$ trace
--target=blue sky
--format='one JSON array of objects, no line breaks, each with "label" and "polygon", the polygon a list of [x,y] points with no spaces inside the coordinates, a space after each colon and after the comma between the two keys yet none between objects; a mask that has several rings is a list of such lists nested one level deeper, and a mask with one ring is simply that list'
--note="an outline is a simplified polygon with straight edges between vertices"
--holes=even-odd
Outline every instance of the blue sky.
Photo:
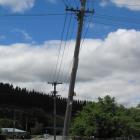
[{"label": "blue sky", "polygon": [[[5,36],[5,38],[3,37],[0,41],[0,43],[5,44],[9,44],[19,42],[25,42],[27,43],[32,41],[38,43],[42,43],[47,40],[58,40],[61,38],[61,34],[64,22],[65,15],[60,15],[62,16],[54,16],[32,17],[24,17],[20,16],[18,17],[5,17],[1,16],[1,23],[0,34],[1,36]],[[140,11],[138,10],[131,10],[127,8],[122,7],[120,8],[116,5],[110,2],[110,3],[104,6],[101,6],[101,1],[99,0],[89,0],[89,4],[86,6],[88,7],[95,10],[95,13],[93,17],[90,21],[94,26],[89,30],[88,29],[87,38],[105,38],[109,32],[117,30],[118,28],[133,29],[131,28],[138,30],[140,29]],[[27,10],[18,12],[14,12],[8,7],[2,5],[0,8],[1,15],[8,14],[19,14],[23,15],[34,14],[42,14],[53,13],[57,14],[66,13],[64,4],[61,0],[57,1],[53,1],[41,0],[42,1],[36,0],[33,7]],[[33,39],[26,39],[22,33],[17,31],[22,30],[28,34]],[[85,21],[87,26],[88,25],[89,17],[86,17]],[[76,19],[72,19],[72,23],[73,22],[77,23]],[[73,0],[71,3],[72,6],[75,6]],[[69,15],[67,19],[67,23],[69,21],[70,15]],[[110,15],[111,19],[107,19]],[[71,38],[75,38],[75,34]],[[137,5],[133,5],[133,7],[135,6]],[[76,31],[76,27],[75,25],[75,29]],[[119,20],[121,21],[116,21]]]},{"label": "blue sky", "polygon": [[[59,80],[64,83],[60,87],[59,85],[58,90],[62,96],[67,97],[69,79],[75,42],[77,25],[76,15],[68,13],[66,15],[65,6],[63,0],[0,0],[0,77],[0,81],[14,84],[14,86],[24,87],[30,90],[34,89],[48,93],[52,90],[52,86],[45,84],[49,81]],[[93,17],[90,15],[86,15],[84,22],[83,36],[84,42],[82,40],[82,48],[80,52],[80,59],[75,90],[77,94],[76,99],[96,100],[100,96],[102,97],[108,94],[112,96],[116,97],[117,101],[127,106],[136,106],[136,104],[140,103],[140,68],[139,64],[140,56],[140,45],[139,41],[140,37],[140,0],[88,0],[87,7],[95,10]],[[67,5],[76,7],[79,1],[77,0],[64,0]],[[66,21],[63,37],[63,41],[61,43],[61,35],[65,19]],[[45,16],[26,16],[29,15],[37,15],[39,14],[46,14]],[[48,15],[47,14],[63,14],[61,15]],[[60,45],[61,47],[60,52],[60,56],[58,57]]]}]

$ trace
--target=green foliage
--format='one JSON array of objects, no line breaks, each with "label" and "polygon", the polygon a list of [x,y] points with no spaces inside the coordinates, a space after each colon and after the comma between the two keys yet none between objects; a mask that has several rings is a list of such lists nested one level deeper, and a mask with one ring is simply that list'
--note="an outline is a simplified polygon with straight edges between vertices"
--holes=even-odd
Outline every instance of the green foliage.
[{"label": "green foliage", "polygon": [[[12,121],[14,116],[14,110],[15,112],[16,128],[18,128],[29,131],[30,133],[30,129],[35,127],[36,122],[37,122],[44,125],[44,127],[53,127],[53,96],[49,94],[49,95],[42,93],[41,93],[34,91],[28,91],[28,90],[24,88],[22,89],[18,87],[14,87],[14,86],[7,83],[6,84],[2,83],[0,83],[0,118],[2,118],[2,120],[0,120],[0,127],[13,127]],[[63,127],[64,116],[67,102],[66,98],[58,97],[56,100],[57,119],[56,122],[58,127]],[[82,110],[82,109],[86,102],[77,100],[73,102],[72,118],[78,112],[76,111]],[[50,128],[49,133],[50,133],[54,132]]]},{"label": "green foliage", "polygon": [[78,113],[77,117],[73,121],[71,129],[72,135],[85,136],[94,136],[102,138],[116,137],[127,136],[133,136],[138,137],[140,134],[140,112],[139,110],[134,108],[128,109],[121,105],[118,105],[115,101],[115,99],[110,97],[111,96],[107,96],[103,98],[98,98],[98,102],[96,103],[90,103],[86,105],[82,111]]},{"label": "green foliage", "polygon": [[[53,110],[53,96],[49,94],[46,94],[34,91],[29,91],[25,88],[21,89],[22,88],[16,87],[14,89],[13,85],[8,84],[0,83],[0,106],[14,107],[25,108],[40,108],[46,112],[48,114],[52,114]],[[66,98],[59,97],[56,99],[56,103],[57,115],[63,116],[65,113],[66,105],[67,101]],[[77,111],[82,109],[85,102],[83,101],[79,101],[77,100],[73,102],[73,110],[72,114],[74,117],[74,115]]]},{"label": "green foliage", "polygon": [[13,121],[10,119],[0,119],[0,128],[3,128],[10,127],[8,128],[13,127]]},{"label": "green foliage", "polygon": [[33,127],[35,128],[31,128],[31,132],[33,135],[37,135],[42,134],[43,130],[43,124],[36,122],[35,126]]}]

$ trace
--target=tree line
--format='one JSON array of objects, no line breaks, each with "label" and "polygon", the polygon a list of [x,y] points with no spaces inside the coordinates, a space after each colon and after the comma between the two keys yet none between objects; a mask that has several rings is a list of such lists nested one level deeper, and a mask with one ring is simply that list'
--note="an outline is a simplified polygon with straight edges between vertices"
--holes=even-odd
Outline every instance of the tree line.
[{"label": "tree line", "polygon": [[[105,96],[103,99],[99,97],[97,102],[89,102],[77,100],[73,101],[72,120],[71,127],[70,131],[71,135],[76,136],[88,137],[93,136],[99,138],[126,137],[124,136],[135,137],[140,137],[140,103],[137,107],[127,108],[122,105],[118,104],[115,99],[109,96]],[[45,129],[47,129],[49,133],[53,134],[53,96],[49,94],[46,94],[34,91],[29,91],[25,88],[13,87],[13,85],[6,83],[0,83],[0,127],[13,127],[13,123],[15,120],[15,127],[21,129],[26,130],[34,134],[39,134],[45,132]],[[62,131],[67,100],[66,98],[58,97],[56,101],[57,113],[57,127],[60,129],[56,132],[59,134],[63,132]]]},{"label": "tree line", "polygon": [[122,105],[120,105],[114,100],[116,99],[109,96],[105,96],[104,98],[98,98],[98,101],[89,103],[84,107],[82,111],[80,111],[74,119],[74,120],[71,127],[71,132],[73,136],[79,136],[83,137],[84,136],[88,137],[93,136],[99,138],[105,138],[124,137],[128,137],[132,138],[136,137],[139,138],[140,136],[140,105],[139,105],[136,107],[127,108]]},{"label": "tree line", "polygon": [[[13,118],[15,118],[16,122],[16,127],[19,128],[26,129],[29,131],[37,125],[43,125],[43,127],[52,127],[53,125],[53,96],[50,94],[46,94],[34,91],[29,91],[25,88],[15,87],[13,87],[13,85],[6,83],[0,83],[0,127],[13,127]],[[58,97],[56,100],[57,120],[57,126],[58,126],[62,127],[65,113],[67,99],[66,98]],[[77,112],[77,111],[82,110],[83,107],[86,103],[86,101],[74,100],[73,105],[72,116],[74,117]]]}]

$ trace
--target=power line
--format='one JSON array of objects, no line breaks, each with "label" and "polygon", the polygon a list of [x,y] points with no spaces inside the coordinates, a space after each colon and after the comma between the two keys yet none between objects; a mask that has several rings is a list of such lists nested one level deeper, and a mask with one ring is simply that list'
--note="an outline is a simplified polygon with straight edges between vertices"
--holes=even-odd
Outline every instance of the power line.
[{"label": "power line", "polygon": [[[118,22],[111,20],[98,20],[98,18],[94,18],[94,23],[97,23],[105,25],[114,26],[119,26],[120,27],[121,26],[129,27],[133,27],[134,25],[135,24],[135,28],[138,28],[136,27],[140,28],[140,25],[138,24],[133,23],[134,24],[127,23],[127,26],[126,25],[126,23],[124,22]],[[111,22],[106,22],[106,21],[110,21]],[[96,19],[96,20],[95,21],[95,19]]]},{"label": "power line", "polygon": [[[67,80],[66,78],[66,82],[68,82],[69,84],[70,80],[70,72],[72,68],[73,58],[70,62],[70,64],[68,68],[68,72],[67,70],[66,75],[68,75]],[[66,88],[66,84],[62,89],[61,87],[61,91],[65,91]],[[63,79],[62,81],[64,81]]]},{"label": "power line", "polygon": [[37,13],[33,14],[0,14],[0,17],[39,17],[52,16],[63,16],[66,14],[64,13]]},{"label": "power line", "polygon": [[70,6],[72,6],[69,0],[65,0],[67,1],[67,7]]},{"label": "power line", "polygon": [[[68,68],[67,64],[64,64],[63,68],[62,68],[60,77],[64,78],[63,77],[65,72],[64,70],[67,66],[68,69],[68,72],[65,74],[68,75],[68,73],[70,69],[71,68]],[[71,31],[70,38],[71,40],[74,33],[75,25],[75,23],[73,19],[72,29],[71,27],[72,30]],[[71,42],[72,44],[72,40],[68,43],[70,44],[67,44],[67,56],[66,57],[70,56],[69,55],[70,47]],[[62,78],[61,81],[64,81]],[[72,60],[71,59],[71,61],[72,61]],[[70,65],[71,65],[71,64],[70,63]]]},{"label": "power line", "polygon": [[124,3],[120,3],[116,2],[118,3],[113,3],[113,4],[121,6],[125,6],[136,7],[140,7],[140,1],[139,4],[127,3],[129,4]]},{"label": "power line", "polygon": [[63,135],[62,140],[67,140],[69,135],[69,128],[71,117],[72,107],[74,92],[75,82],[77,73],[79,57],[79,52],[81,40],[82,31],[83,27],[83,22],[85,14],[88,13],[88,15],[91,11],[86,10],[86,0],[81,0],[81,6],[79,10],[71,8],[67,8],[67,11],[70,11],[75,13],[76,15],[77,13],[78,22],[78,26],[76,42],[75,47],[74,53],[74,57],[72,58],[74,58],[72,70],[70,82],[68,96],[66,112],[65,116],[64,123]]},{"label": "power line", "polygon": [[106,23],[103,21],[98,21],[94,20],[95,25],[96,24],[99,24],[109,26],[115,27],[119,26],[123,26],[123,24],[119,24],[111,23]]},{"label": "power line", "polygon": [[[124,22],[125,24],[126,22],[127,26],[135,25],[133,24],[138,25],[140,24],[140,20],[135,18],[131,18],[123,16],[119,17],[121,16],[117,17],[115,17],[111,15],[107,15],[101,14],[95,13],[97,14],[93,17],[94,19],[94,23],[105,25],[114,26],[124,26],[125,25]],[[110,22],[105,22],[108,21]],[[98,20],[99,19],[101,20]]]},{"label": "power line", "polygon": [[115,18],[119,18],[133,20],[139,20],[139,18],[134,18],[130,17],[132,18],[125,16],[117,16],[106,14],[101,14],[97,12],[95,13],[95,17],[96,15],[108,17]]},{"label": "power line", "polygon": [[88,22],[86,30],[83,36],[83,41],[82,39],[80,50],[81,50],[85,40],[87,34],[90,26],[91,23],[92,25],[93,14],[91,14],[91,15]]},{"label": "power line", "polygon": [[[68,67],[68,64],[65,63],[61,72],[60,78],[61,77],[63,78],[59,80],[62,81],[64,82],[64,72],[66,76],[69,76],[67,77],[66,77],[65,81],[69,83],[70,81],[70,72],[72,68],[73,58],[68,62],[70,63]],[[70,36],[71,40],[74,33],[75,25],[75,23],[73,19],[72,31]],[[72,44],[72,39],[67,46],[68,49],[67,53],[69,56],[70,46],[71,42]],[[65,83],[64,87],[61,88],[61,91],[65,91],[67,86]],[[67,66],[67,71],[65,72],[64,70]]]},{"label": "power line", "polygon": [[131,24],[129,23],[136,24],[140,24],[140,20],[139,19],[124,17],[116,17],[108,15],[99,14],[97,13],[94,18],[96,19],[97,18],[103,19],[111,21],[120,22],[128,23]]},{"label": "power line", "polygon": [[57,80],[58,80],[60,74],[61,68],[63,61],[63,59],[66,47],[67,43],[67,41],[70,29],[71,22],[72,18],[72,14],[71,14],[68,26],[66,36],[66,38],[63,51],[62,53],[62,57],[60,63],[58,71]]},{"label": "power line", "polygon": [[61,34],[61,39],[60,44],[58,50],[59,50],[58,53],[56,65],[53,76],[52,77],[53,80],[56,76],[57,69],[60,57],[61,47],[62,49],[63,38],[65,30],[67,18],[67,13],[64,20],[64,22]]},{"label": "power line", "polygon": [[67,6],[67,2],[66,4],[65,0],[62,0],[62,1],[65,6],[66,8]]},{"label": "power line", "polygon": [[[61,42],[60,46],[61,46],[59,50],[59,53],[57,61],[57,65],[56,66],[54,80],[56,76],[56,80],[58,80],[60,74],[61,68],[63,61],[63,59],[64,55],[67,42],[66,42],[68,38],[70,27],[72,16],[72,15],[71,13],[70,20],[69,21],[67,30],[66,35],[65,43],[64,44],[64,48],[62,54],[62,56],[59,64],[60,55],[61,53],[60,54],[63,43]],[[68,0],[67,1],[67,2],[70,6],[71,4],[71,2],[70,4]],[[56,74],[57,72],[57,67],[58,69],[58,74]],[[63,29],[63,33],[64,35],[64,31]],[[63,40],[63,35],[62,38]],[[62,41],[62,40],[61,39],[61,41]]]},{"label": "power line", "polygon": [[[122,2],[117,2],[117,3],[113,2],[109,0],[106,0],[107,2],[115,5],[118,5],[118,6],[132,6],[132,7],[140,7],[140,1],[139,2],[131,1],[130,3],[124,3],[124,1],[122,0]],[[87,0],[92,2],[94,1],[94,2],[97,2],[100,3],[100,1],[99,0]],[[122,2],[123,2],[123,3]],[[132,2],[132,3],[131,3]]]},{"label": "power line", "polygon": [[74,2],[74,4],[77,8],[78,6],[77,0],[73,0]]},{"label": "power line", "polygon": [[[140,20],[135,18],[133,18],[122,16],[116,16],[105,14],[107,15],[103,14],[96,13],[94,18],[96,19],[96,18],[108,20],[110,21],[121,22],[129,23],[129,24],[131,23],[136,24],[140,24]],[[34,14],[22,14],[24,15],[18,14],[0,14],[0,17],[38,17],[53,16],[63,16],[67,13],[38,13]],[[67,14],[69,14],[68,12]]]},{"label": "power line", "polygon": [[[84,35],[81,45],[81,48],[84,42],[84,40],[88,31],[90,25],[93,15],[92,15],[89,21],[88,20],[88,24]],[[70,62],[70,67],[69,67],[66,75],[69,75],[72,65],[72,59]],[[66,86],[63,88],[63,92],[65,90]],[[64,72],[64,68],[62,73],[63,75]],[[63,77],[63,76],[64,75],[60,76]],[[74,29],[73,27],[72,29]],[[70,78],[69,76],[68,78]],[[72,33],[73,35],[73,32]],[[70,43],[69,44],[70,46]]]},{"label": "power line", "polygon": [[58,95],[57,96],[56,86],[63,83],[58,82],[48,82],[48,84],[50,84],[54,87],[54,91],[52,92],[54,101],[54,140],[56,140],[56,99]]}]

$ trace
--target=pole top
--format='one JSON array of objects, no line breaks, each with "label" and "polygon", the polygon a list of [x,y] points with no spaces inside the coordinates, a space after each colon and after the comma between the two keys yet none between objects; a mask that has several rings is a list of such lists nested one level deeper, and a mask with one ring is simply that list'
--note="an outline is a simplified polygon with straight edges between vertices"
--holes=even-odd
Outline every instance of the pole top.
[{"label": "pole top", "polygon": [[55,81],[53,82],[48,82],[48,84],[52,84],[52,86],[60,84],[62,84],[62,82],[59,82]]}]

